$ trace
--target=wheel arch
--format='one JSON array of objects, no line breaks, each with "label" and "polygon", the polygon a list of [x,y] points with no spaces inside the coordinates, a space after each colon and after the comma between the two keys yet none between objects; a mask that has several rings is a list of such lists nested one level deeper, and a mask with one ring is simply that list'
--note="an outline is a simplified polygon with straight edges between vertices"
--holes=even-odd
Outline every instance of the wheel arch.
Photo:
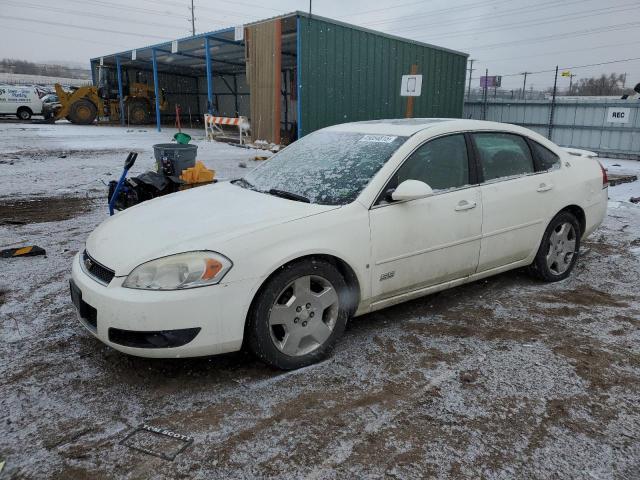
[{"label": "wheel arch", "polygon": [[568,212],[574,215],[578,221],[580,226],[581,232],[581,236],[584,235],[586,228],[586,215],[584,209],[577,205],[573,204],[568,206],[567,206],[562,209],[554,215],[554,217],[563,212]]},{"label": "wheel arch", "polygon": [[284,268],[290,265],[305,261],[316,259],[323,260],[335,266],[343,277],[347,285],[350,301],[348,307],[350,316],[354,314],[360,302],[361,294],[361,285],[355,270],[343,259],[331,254],[323,253],[313,253],[309,254],[305,254],[283,262],[279,266],[272,270],[262,282],[253,295],[245,316],[244,329],[244,338],[246,341],[246,330],[249,322],[247,320],[253,309],[256,301],[270,279]]}]

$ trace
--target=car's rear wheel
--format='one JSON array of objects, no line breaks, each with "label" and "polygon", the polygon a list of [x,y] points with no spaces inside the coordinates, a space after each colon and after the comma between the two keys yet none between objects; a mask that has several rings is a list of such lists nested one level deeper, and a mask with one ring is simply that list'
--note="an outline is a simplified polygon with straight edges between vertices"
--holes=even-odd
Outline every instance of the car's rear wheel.
[{"label": "car's rear wheel", "polygon": [[349,313],[348,306],[347,287],[344,279],[337,269],[330,263],[320,259],[310,259],[285,266],[267,281],[254,301],[249,317],[246,334],[248,347],[257,357],[268,364],[278,368],[287,370],[299,368],[319,361],[327,357],[344,330]]},{"label": "car's rear wheel", "polygon": [[561,212],[553,218],[546,230],[534,261],[530,267],[531,273],[542,280],[550,282],[558,281],[568,277],[574,268],[578,258],[581,234],[580,225],[575,216],[569,212]]}]

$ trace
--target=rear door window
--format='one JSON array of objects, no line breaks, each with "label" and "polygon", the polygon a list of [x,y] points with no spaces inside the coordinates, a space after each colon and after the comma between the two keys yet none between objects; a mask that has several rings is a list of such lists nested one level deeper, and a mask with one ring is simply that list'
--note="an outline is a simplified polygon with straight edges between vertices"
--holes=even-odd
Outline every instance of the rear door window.
[{"label": "rear door window", "polygon": [[534,164],[531,151],[525,139],[518,135],[508,133],[494,132],[473,133],[474,140],[478,152],[484,181],[489,181],[497,179],[524,175],[534,173]]},{"label": "rear door window", "polygon": [[552,170],[560,168],[560,158],[554,153],[545,147],[538,143],[532,140],[529,140],[536,161],[537,171],[543,171]]}]

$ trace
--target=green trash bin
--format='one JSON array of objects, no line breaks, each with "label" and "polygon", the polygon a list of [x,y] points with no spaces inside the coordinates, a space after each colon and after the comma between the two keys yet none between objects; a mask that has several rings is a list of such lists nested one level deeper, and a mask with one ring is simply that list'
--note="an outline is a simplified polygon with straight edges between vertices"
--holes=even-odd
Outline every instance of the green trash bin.
[{"label": "green trash bin", "polygon": [[191,136],[185,133],[179,132],[175,134],[173,138],[175,139],[178,144],[186,145],[187,144],[192,140]]}]

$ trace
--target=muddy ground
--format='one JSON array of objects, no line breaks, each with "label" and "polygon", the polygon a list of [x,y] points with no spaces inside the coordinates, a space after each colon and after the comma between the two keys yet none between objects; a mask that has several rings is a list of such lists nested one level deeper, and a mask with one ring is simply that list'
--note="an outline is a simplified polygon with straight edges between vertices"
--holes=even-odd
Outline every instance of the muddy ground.
[{"label": "muddy ground", "polygon": [[[123,355],[97,342],[78,324],[66,290],[70,261],[88,234],[105,216],[103,193],[87,190],[72,194],[74,203],[58,208],[49,197],[0,198],[0,218],[24,219],[24,224],[0,224],[1,245],[12,246],[28,241],[47,248],[47,257],[2,260],[0,267],[0,461],[7,460],[0,479],[286,478],[337,479],[347,478],[640,479],[640,206],[613,200],[605,223],[591,238],[573,276],[561,283],[543,284],[515,271],[354,319],[332,357],[323,363],[290,373],[272,370],[243,353],[201,359],[147,360]],[[193,442],[170,461],[137,451],[120,442],[143,423],[193,437]],[[150,436],[139,443],[169,454],[183,444]],[[16,208],[25,214],[9,217]]]}]

